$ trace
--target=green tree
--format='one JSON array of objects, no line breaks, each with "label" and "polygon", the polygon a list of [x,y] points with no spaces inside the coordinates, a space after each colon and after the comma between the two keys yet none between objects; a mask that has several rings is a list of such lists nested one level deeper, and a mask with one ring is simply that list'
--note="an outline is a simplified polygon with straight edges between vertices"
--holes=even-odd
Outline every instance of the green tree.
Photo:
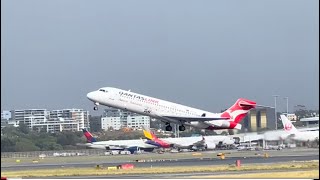
[{"label": "green tree", "polygon": [[15,147],[15,151],[19,152],[24,151],[36,151],[40,150],[40,148],[36,146],[35,145],[31,140],[23,138],[22,138],[16,143]]},{"label": "green tree", "polygon": [[13,138],[5,137],[1,137],[1,152],[11,152],[15,151],[15,144],[16,144],[14,140],[11,139]]},{"label": "green tree", "polygon": [[23,122],[21,120],[19,123],[19,128],[18,126],[19,131],[20,131],[25,134],[28,134],[30,132],[30,128]]}]

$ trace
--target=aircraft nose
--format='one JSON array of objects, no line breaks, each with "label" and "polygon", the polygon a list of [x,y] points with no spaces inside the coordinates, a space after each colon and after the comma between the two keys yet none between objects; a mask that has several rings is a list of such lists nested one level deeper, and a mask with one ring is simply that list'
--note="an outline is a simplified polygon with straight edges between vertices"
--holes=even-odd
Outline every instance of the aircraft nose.
[{"label": "aircraft nose", "polygon": [[87,95],[87,97],[88,99],[93,101],[95,96],[95,93],[93,92],[89,92]]}]

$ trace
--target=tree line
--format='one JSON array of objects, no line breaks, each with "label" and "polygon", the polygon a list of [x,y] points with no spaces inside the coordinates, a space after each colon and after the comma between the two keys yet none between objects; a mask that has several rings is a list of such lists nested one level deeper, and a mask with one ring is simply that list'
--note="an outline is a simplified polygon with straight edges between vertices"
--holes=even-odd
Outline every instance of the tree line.
[{"label": "tree line", "polygon": [[85,143],[85,139],[83,139],[82,132],[75,132],[65,131],[57,133],[49,133],[41,131],[40,132],[29,129],[25,124],[21,123],[18,127],[9,126],[2,129],[1,136],[1,152],[11,152],[34,151],[46,151],[53,150],[74,149],[78,149],[77,143]]},{"label": "tree line", "polygon": [[[19,127],[15,127],[11,126],[5,127],[1,130],[1,152],[12,152],[35,151],[39,151],[62,150],[83,149],[87,147],[76,145],[79,144],[84,144],[88,142],[81,131],[77,132],[69,131],[65,131],[54,133],[49,133],[43,130],[39,131],[30,129],[26,124],[20,123]],[[132,131],[128,132],[118,131],[100,131],[92,134],[96,137],[97,141],[118,140],[140,139],[141,138],[145,139],[142,131]]]}]

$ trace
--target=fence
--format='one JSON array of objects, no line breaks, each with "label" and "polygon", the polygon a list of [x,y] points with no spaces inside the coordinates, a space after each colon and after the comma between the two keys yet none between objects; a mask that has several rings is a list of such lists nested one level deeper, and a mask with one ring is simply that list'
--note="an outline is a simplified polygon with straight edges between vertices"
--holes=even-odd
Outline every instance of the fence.
[{"label": "fence", "polygon": [[100,149],[83,149],[79,150],[68,150],[50,151],[41,151],[23,152],[1,152],[1,158],[10,158],[35,157],[44,157],[63,156],[81,156],[104,155],[105,151],[106,150]]}]

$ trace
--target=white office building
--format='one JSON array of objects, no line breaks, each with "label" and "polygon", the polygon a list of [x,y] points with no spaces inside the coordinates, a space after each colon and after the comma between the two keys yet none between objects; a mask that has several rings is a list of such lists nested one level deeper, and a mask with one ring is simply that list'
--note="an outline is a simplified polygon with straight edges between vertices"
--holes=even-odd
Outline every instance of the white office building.
[{"label": "white office building", "polygon": [[63,118],[67,119],[69,118],[74,120],[78,122],[79,122],[79,127],[78,131],[79,131],[84,128],[88,129],[90,127],[89,118],[89,111],[86,111],[82,109],[74,109],[75,108],[71,109],[55,110],[54,110],[50,112],[50,118],[54,118],[52,119],[59,118]]},{"label": "white office building", "polygon": [[105,130],[109,130],[110,128],[116,130],[118,130],[122,128],[121,119],[120,117],[102,117],[101,120],[101,129]]},{"label": "white office building", "polygon": [[12,122],[9,123],[16,125],[19,125],[19,123],[23,123],[27,125],[30,128],[32,128],[34,123],[45,122],[49,119],[49,111],[48,111],[45,109],[27,109],[23,110],[15,110],[11,111],[12,113]]},{"label": "white office building", "polygon": [[125,118],[119,117],[102,117],[101,120],[101,127],[103,130],[107,130],[111,128],[114,130],[118,130],[122,128],[129,128],[138,129],[143,125],[147,127],[150,127],[150,117],[148,116],[129,116]]},{"label": "white office building", "polygon": [[110,127],[115,130],[118,130],[122,128],[130,128],[137,129],[141,127],[141,125],[145,125],[146,127],[150,127],[150,122],[151,118],[148,116],[142,116],[138,114],[127,111],[122,110],[113,108],[108,108],[110,109],[105,109],[103,116],[101,119],[101,128],[105,130],[106,130],[110,129]]},{"label": "white office building", "polygon": [[16,126],[19,126],[19,123],[23,123],[27,125],[31,129],[39,130],[44,129],[48,132],[56,132],[65,130],[74,131],[80,131],[84,128],[89,128],[89,112],[82,109],[69,109],[57,110],[49,111],[45,109],[27,109],[23,110],[15,110],[11,111],[12,113],[12,119],[8,121],[8,124]]},{"label": "white office building", "polygon": [[46,132],[54,133],[64,131],[79,131],[80,128],[79,127],[80,123],[71,118],[56,118],[54,119],[49,119],[48,121],[44,122],[36,122],[32,125],[34,130],[35,129],[39,131],[42,130],[46,130]]},{"label": "white office building", "polygon": [[150,122],[151,118],[148,116],[128,116],[127,119],[127,127],[137,129],[141,127],[141,125],[143,125],[149,128],[150,126]]}]

